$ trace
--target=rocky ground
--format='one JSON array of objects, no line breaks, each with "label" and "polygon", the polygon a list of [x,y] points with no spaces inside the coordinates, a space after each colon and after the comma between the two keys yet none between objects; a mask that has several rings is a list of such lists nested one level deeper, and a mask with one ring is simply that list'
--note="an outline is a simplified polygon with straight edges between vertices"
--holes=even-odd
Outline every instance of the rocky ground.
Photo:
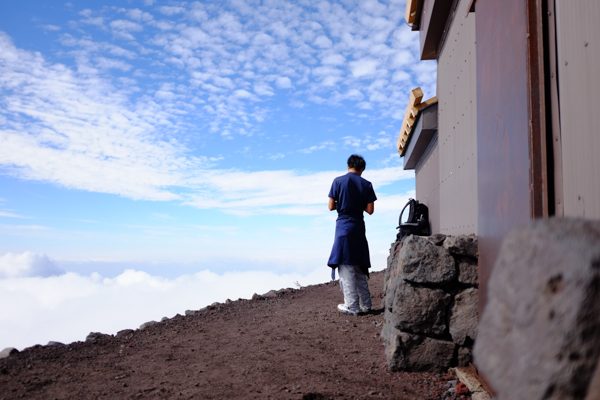
[{"label": "rocky ground", "polygon": [[280,399],[400,399],[413,400],[436,399],[469,399],[469,394],[455,394],[456,378],[449,374],[391,372],[387,369],[380,336],[383,322],[383,311],[380,306],[383,287],[383,272],[371,274],[370,284],[374,307],[372,314],[356,317],[339,313],[335,307],[344,299],[338,285],[334,283],[270,292],[270,297],[225,302],[187,316],[177,316],[139,330],[124,330],[115,335],[90,335],[85,342],[76,342],[66,345],[34,346],[0,360],[0,399],[30,398],[35,399],[87,399],[158,398],[231,399],[267,398]]}]

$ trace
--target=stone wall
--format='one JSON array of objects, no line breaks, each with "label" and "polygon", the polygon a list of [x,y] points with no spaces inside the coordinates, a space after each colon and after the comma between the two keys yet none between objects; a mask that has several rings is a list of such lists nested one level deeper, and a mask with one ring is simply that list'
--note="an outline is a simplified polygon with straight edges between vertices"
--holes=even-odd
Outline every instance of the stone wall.
[{"label": "stone wall", "polygon": [[384,310],[385,324],[382,332],[388,366],[392,370],[440,372],[452,366],[466,366],[472,359],[471,352],[476,333],[478,289],[477,266],[477,238],[473,236],[448,236],[437,234],[429,237],[409,236],[392,244],[384,281]]}]

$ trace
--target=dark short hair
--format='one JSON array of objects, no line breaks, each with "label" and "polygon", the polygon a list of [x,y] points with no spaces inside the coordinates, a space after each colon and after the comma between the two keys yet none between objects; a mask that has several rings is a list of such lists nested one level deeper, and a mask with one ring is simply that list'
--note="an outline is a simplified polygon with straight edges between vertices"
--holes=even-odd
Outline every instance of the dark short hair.
[{"label": "dark short hair", "polygon": [[347,164],[349,168],[352,168],[358,171],[363,171],[366,167],[366,163],[363,157],[359,155],[355,154],[352,154],[348,159]]}]

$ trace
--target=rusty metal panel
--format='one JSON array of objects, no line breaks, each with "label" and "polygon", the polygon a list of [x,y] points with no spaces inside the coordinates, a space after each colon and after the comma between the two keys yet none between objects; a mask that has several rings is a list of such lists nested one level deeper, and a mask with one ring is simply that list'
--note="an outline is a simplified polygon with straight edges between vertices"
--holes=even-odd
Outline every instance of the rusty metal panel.
[{"label": "rusty metal panel", "polygon": [[560,131],[562,142],[562,152],[564,211],[565,216],[600,219],[600,133],[600,76],[597,69],[600,64],[600,5],[599,0],[583,0],[575,1],[555,0],[556,14],[556,30],[560,117]]},{"label": "rusty metal panel", "polygon": [[550,103],[547,107],[550,107],[551,121],[547,122],[551,124],[551,136],[549,144],[548,152],[552,151],[552,159],[554,198],[554,217],[564,217],[564,205],[562,154],[562,139],[560,129],[560,107],[558,93],[558,76],[556,35],[555,4],[555,0],[547,0],[548,9],[546,17],[548,29],[548,70],[549,76],[546,77]]},{"label": "rusty metal panel", "polygon": [[531,200],[529,142],[528,37],[527,9],[525,0],[488,0],[477,2],[476,13],[477,57],[477,107],[478,223],[479,247],[480,313],[485,303],[487,291],[487,283],[502,240],[509,231],[531,219]]},{"label": "rusty metal panel", "polygon": [[438,118],[438,126],[440,162],[440,233],[453,235],[478,233],[477,172],[477,150],[476,71],[475,14],[470,14],[466,17],[470,1],[460,0],[458,4],[438,60],[437,92],[439,113]]},{"label": "rusty metal panel", "polygon": [[429,216],[432,233],[440,233],[440,196],[439,153],[437,136],[434,136],[427,150],[416,167],[415,174],[416,198],[428,207],[429,212]]}]

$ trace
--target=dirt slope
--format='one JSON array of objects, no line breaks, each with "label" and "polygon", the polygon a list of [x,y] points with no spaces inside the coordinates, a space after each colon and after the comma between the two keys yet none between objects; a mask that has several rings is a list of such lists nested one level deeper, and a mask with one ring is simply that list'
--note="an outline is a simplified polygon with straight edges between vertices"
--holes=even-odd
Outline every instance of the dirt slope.
[{"label": "dirt slope", "polygon": [[343,298],[338,286],[332,283],[311,286],[282,293],[278,297],[261,300],[240,300],[222,304],[192,316],[178,316],[141,330],[123,331],[117,335],[61,346],[34,346],[0,361],[0,399],[28,398],[35,399],[119,399],[134,398],[239,399],[257,398],[290,399],[327,399],[331,398],[360,399],[440,399],[455,398],[446,393],[451,376],[411,373],[389,373],[385,364],[380,334],[383,316],[380,308],[383,276],[381,272],[372,274],[370,285],[375,311],[369,315],[354,317],[337,312],[336,306]]}]

